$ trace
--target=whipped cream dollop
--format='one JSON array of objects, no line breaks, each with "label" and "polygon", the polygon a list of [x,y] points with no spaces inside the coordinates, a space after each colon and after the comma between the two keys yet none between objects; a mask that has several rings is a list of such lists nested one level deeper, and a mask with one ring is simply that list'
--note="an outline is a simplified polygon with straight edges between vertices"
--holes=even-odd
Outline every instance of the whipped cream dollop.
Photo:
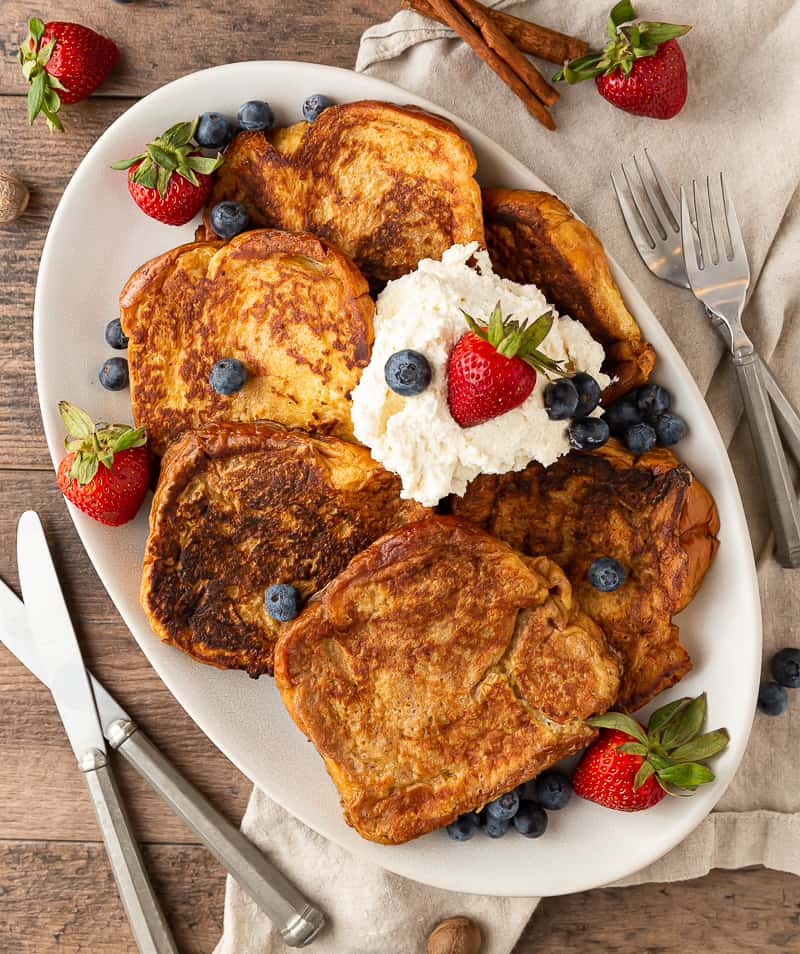
[{"label": "whipped cream dollop", "polygon": [[[600,371],[605,351],[581,323],[567,316],[558,316],[535,285],[523,285],[499,277],[493,272],[488,254],[474,243],[452,246],[439,261],[426,259],[419,263],[417,270],[389,283],[378,297],[374,321],[375,337],[371,359],[352,395],[352,418],[356,438],[370,448],[373,457],[402,479],[402,496],[431,507],[449,494],[463,495],[469,482],[480,473],[498,474],[522,469],[534,459],[547,466],[569,450],[568,421],[550,421],[544,405],[545,375],[538,372],[534,389],[521,405],[477,426],[462,428],[448,411],[446,365],[453,347],[468,329],[462,310],[484,324],[498,301],[504,316],[529,324],[551,308],[557,319],[538,350],[563,363],[566,371],[588,371],[604,389],[611,379]],[[384,375],[385,362],[395,352],[410,348],[426,356],[433,375],[429,387],[419,395],[402,398],[387,386]]]}]

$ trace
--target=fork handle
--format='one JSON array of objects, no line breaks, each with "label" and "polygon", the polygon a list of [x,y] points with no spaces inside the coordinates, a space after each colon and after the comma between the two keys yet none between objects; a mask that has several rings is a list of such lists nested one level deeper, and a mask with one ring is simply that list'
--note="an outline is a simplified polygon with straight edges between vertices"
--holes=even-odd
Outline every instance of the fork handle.
[{"label": "fork handle", "polygon": [[760,357],[754,353],[734,356],[733,361],[764,486],[776,543],[776,556],[781,565],[788,568],[800,567],[800,511],[766,387],[766,377]]}]

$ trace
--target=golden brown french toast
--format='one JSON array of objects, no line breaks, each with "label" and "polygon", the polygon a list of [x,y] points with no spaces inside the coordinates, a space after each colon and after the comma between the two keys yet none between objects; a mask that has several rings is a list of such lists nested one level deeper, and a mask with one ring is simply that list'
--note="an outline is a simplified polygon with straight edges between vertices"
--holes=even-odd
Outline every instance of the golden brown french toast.
[{"label": "golden brown french toast", "polygon": [[602,370],[614,379],[602,396],[605,404],[647,381],[655,363],[655,353],[651,345],[642,339],[638,325],[626,307],[611,274],[603,246],[589,227],[575,217],[564,203],[547,192],[499,189],[483,190],[486,243],[495,271],[503,277],[522,283],[534,283],[559,311],[580,321],[605,348],[606,358]]},{"label": "golden brown french toast", "polygon": [[[682,678],[691,668],[691,661],[670,618],[688,604],[700,585],[718,546],[719,519],[714,502],[708,491],[668,449],[657,449],[635,458],[614,437],[603,447],[590,453],[571,452],[546,469],[534,463],[521,472],[477,477],[462,498],[452,498],[453,512],[477,524],[526,554],[545,554],[564,569],[584,610],[599,624],[622,658],[624,667],[618,705],[633,712]],[[614,592],[600,592],[587,581],[588,566],[599,556],[611,556],[624,565],[628,576],[622,586]]]},{"label": "golden brown french toast", "polygon": [[296,724],[317,747],[340,794],[346,820],[366,839],[389,844],[402,843],[451,822],[464,811],[475,810],[590,742],[596,733],[582,720],[609,707],[617,695],[620,662],[597,626],[577,607],[564,573],[548,558],[527,558],[470,524],[451,517],[431,517],[390,532],[370,546],[312,600],[298,619],[282,634],[275,652],[275,677],[285,703]]},{"label": "golden brown french toast", "polygon": [[[122,328],[129,339],[130,387],[134,421],[147,429],[151,448],[158,454],[185,430],[213,421],[248,421],[264,419],[346,438],[352,437],[349,396],[371,354],[373,305],[364,277],[344,255],[316,236],[255,229],[227,242],[197,242],[178,247],[141,266],[128,281],[119,297]],[[226,357],[243,361],[248,377],[242,389],[230,396],[215,392],[208,381],[213,364]]]},{"label": "golden brown french toast", "polygon": [[439,258],[452,244],[483,240],[480,190],[474,179],[476,161],[471,146],[452,123],[417,108],[373,101],[360,101],[328,108],[311,124],[305,122],[269,133],[241,131],[226,150],[225,163],[217,173],[205,220],[207,237],[215,236],[210,223],[210,209],[221,200],[235,200],[246,206],[252,222],[259,225],[318,234],[345,252],[375,286],[414,270],[421,258]]},{"label": "golden brown french toast", "polygon": [[400,481],[372,460],[367,449],[330,437],[316,437],[268,423],[221,423],[185,433],[165,454],[150,516],[150,531],[143,564],[141,602],[156,634],[198,660],[222,668],[243,669],[253,676],[272,671],[273,646],[285,623],[276,622],[265,610],[264,593],[272,583],[290,583],[306,599],[338,574],[356,554],[389,529],[427,514],[425,507],[399,499]]}]

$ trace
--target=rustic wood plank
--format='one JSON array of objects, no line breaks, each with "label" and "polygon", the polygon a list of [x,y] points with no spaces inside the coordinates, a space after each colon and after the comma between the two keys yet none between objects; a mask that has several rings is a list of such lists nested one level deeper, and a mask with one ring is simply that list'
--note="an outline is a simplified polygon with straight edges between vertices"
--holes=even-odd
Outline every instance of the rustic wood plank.
[{"label": "rustic wood plank", "polygon": [[[180,76],[204,68],[235,61],[270,59],[321,60],[333,66],[353,67],[360,35],[368,26],[391,16],[399,6],[396,0],[364,0],[351,4],[340,3],[324,8],[315,0],[296,0],[289,6],[278,0],[226,0],[198,6],[164,0],[139,0],[125,5],[107,2],[87,4],[85,0],[63,0],[50,11],[61,20],[81,22],[116,41],[122,53],[121,61],[101,89],[104,96],[140,96]],[[5,0],[0,8],[0,94],[23,93],[23,82],[15,55],[26,33],[31,7],[22,0]]]}]

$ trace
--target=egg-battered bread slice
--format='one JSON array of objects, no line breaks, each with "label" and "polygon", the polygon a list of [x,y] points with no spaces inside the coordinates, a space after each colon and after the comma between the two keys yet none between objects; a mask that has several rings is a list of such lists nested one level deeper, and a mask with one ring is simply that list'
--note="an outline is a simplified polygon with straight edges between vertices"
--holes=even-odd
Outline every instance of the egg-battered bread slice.
[{"label": "egg-battered bread slice", "polygon": [[422,258],[439,258],[451,245],[483,240],[480,190],[474,178],[477,163],[471,146],[452,123],[417,108],[376,101],[362,101],[329,107],[311,124],[304,122],[270,132],[239,132],[225,152],[225,163],[217,173],[205,220],[208,237],[213,237],[209,211],[220,200],[233,199],[243,204],[255,224],[319,234],[345,252],[376,286],[414,270]]},{"label": "egg-battered bread slice", "polygon": [[432,517],[388,533],[362,553],[316,597],[277,642],[274,675],[285,703],[296,724],[317,747],[340,794],[346,820],[366,839],[387,844],[401,843],[452,822],[462,811],[475,810],[590,742],[596,733],[581,720],[608,708],[618,693],[619,661],[598,627],[579,610],[563,572],[548,558],[527,558],[470,524],[451,517]]},{"label": "egg-battered bread slice", "polygon": [[351,558],[388,530],[429,513],[417,503],[399,500],[400,480],[373,461],[366,449],[331,437],[316,437],[268,423],[212,424],[200,430],[186,432],[165,454],[150,516],[150,530],[143,565],[141,601],[155,634],[202,662],[222,668],[245,670],[253,676],[272,671],[273,648],[280,631],[288,625],[274,620],[265,612],[265,589],[275,583],[290,583],[307,599],[344,569]]},{"label": "egg-battered bread slice", "polygon": [[[571,452],[546,469],[535,463],[518,473],[479,476],[469,486],[463,498],[452,498],[454,512],[486,529],[524,553],[547,555],[564,569],[584,610],[598,623],[623,659],[624,670],[617,706],[634,711],[680,680],[693,665],[671,618],[688,604],[700,586],[718,546],[719,517],[711,494],[669,450],[657,449],[636,458],[614,438],[603,447],[590,453]],[[590,564],[601,555],[616,558],[626,569],[626,580],[618,590],[604,594],[593,587],[586,576]]]},{"label": "egg-battered bread slice", "polygon": [[483,190],[486,243],[495,271],[503,277],[519,282],[536,284],[558,311],[580,321],[605,348],[606,354],[603,371],[614,379],[602,396],[606,404],[648,380],[655,362],[655,350],[643,339],[638,325],[626,307],[611,273],[602,244],[590,228],[574,216],[565,204],[548,192],[499,189]]},{"label": "egg-battered bread slice", "polygon": [[[273,420],[285,425],[352,438],[349,396],[369,358],[373,335],[372,320],[374,309],[364,277],[346,257],[316,236],[255,229],[228,242],[194,242],[166,252],[136,270],[119,296],[122,328],[130,340],[128,355],[133,416],[138,426],[146,426],[151,449],[162,455],[168,443],[186,430],[213,421]],[[212,366],[223,357],[242,360],[249,376],[241,390],[231,395],[216,393],[208,381]]]}]

